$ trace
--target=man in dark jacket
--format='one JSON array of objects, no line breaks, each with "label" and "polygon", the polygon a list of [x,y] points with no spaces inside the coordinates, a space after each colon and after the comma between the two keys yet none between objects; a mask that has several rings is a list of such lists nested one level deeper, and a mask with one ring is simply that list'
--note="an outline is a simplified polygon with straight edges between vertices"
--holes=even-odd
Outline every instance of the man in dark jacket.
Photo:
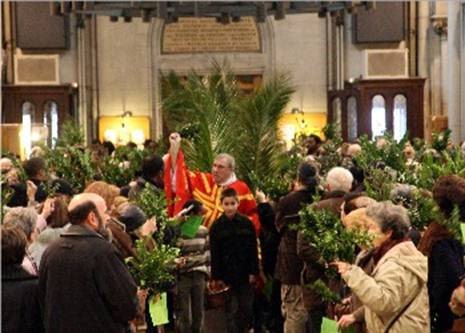
[{"label": "man in dark jacket", "polygon": [[20,333],[35,332],[43,332],[43,327],[38,296],[38,280],[36,276],[30,274],[22,268],[21,264],[25,255],[27,242],[26,237],[20,226],[11,224],[1,226],[2,260],[2,291],[1,322],[2,332],[16,332]]},{"label": "man in dark jacket", "polygon": [[295,190],[280,200],[277,210],[276,219],[276,225],[281,235],[281,237],[278,253],[276,271],[276,277],[281,283],[281,297],[283,310],[285,319],[284,332],[305,332],[307,317],[307,312],[303,306],[302,291],[300,280],[301,271],[303,267],[303,261],[297,256],[297,231],[292,229],[291,226],[299,222],[299,212],[305,204],[312,203],[317,183],[315,178],[316,172],[314,168],[308,163],[303,163],[299,166],[298,175],[298,182]]},{"label": "man in dark jacket", "polygon": [[[352,189],[353,177],[349,170],[341,167],[335,167],[329,171],[326,180],[326,187],[327,191],[323,196],[322,200],[313,205],[318,209],[322,209],[330,211],[340,217],[345,195]],[[311,245],[307,243],[300,232],[297,235],[297,252],[304,265],[302,272],[302,285],[310,285],[319,279],[324,279],[324,275],[325,267],[320,255]],[[320,332],[321,322],[325,312],[325,305],[322,301],[321,296],[310,288],[303,288],[302,291],[304,305],[308,313],[310,332]],[[334,288],[338,287],[333,282]]]},{"label": "man in dark jacket", "polygon": [[339,216],[341,212],[341,207],[344,200],[345,195],[350,192],[353,185],[353,181],[354,179],[352,173],[348,170],[342,167],[333,167],[328,173],[326,180],[326,192],[322,195],[322,200],[314,204],[320,209],[324,209],[330,211]]},{"label": "man in dark jacket", "polygon": [[43,308],[45,328],[47,332],[119,332],[126,332],[129,321],[135,318],[137,309],[137,287],[127,268],[118,253],[116,248],[106,239],[106,224],[108,220],[105,201],[98,195],[91,193],[86,193],[73,197],[68,208],[71,226],[61,237],[45,251],[40,268],[39,280],[40,300]]}]

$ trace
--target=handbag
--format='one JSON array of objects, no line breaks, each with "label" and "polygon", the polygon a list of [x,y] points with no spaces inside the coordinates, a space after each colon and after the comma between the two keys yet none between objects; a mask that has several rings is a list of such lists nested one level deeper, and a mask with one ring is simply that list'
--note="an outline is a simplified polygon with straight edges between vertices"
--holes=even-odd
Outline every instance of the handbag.
[{"label": "handbag", "polygon": [[388,333],[392,327],[401,316],[410,306],[418,296],[423,288],[423,282],[421,282],[418,290],[405,306],[389,321],[384,331],[384,333]]}]

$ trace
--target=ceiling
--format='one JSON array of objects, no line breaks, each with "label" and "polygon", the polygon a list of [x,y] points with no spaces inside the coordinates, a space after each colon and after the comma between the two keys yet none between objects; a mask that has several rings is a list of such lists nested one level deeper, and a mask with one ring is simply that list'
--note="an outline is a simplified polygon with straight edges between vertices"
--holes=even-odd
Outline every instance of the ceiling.
[{"label": "ceiling", "polygon": [[276,1],[272,2],[220,1],[175,1],[166,2],[144,1],[77,1],[72,2],[56,1],[50,3],[51,13],[55,15],[65,15],[76,14],[79,19],[94,16],[108,16],[114,23],[120,19],[130,23],[133,17],[140,17],[146,22],[150,22],[153,17],[163,19],[167,23],[176,22],[179,17],[214,17],[220,22],[226,24],[239,21],[242,16],[256,17],[257,22],[264,22],[267,16],[274,16],[275,20],[284,19],[286,15],[305,13],[317,13],[321,17],[326,17],[327,13],[338,15],[347,10],[351,12],[361,7],[368,8],[373,4],[366,1],[302,1],[288,2]]}]

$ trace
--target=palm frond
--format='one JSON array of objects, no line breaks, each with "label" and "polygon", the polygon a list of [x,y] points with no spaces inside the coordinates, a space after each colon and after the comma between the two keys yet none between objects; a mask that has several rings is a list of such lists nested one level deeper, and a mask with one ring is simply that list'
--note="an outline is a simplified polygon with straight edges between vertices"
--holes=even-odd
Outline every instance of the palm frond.
[{"label": "palm frond", "polygon": [[189,168],[205,171],[209,171],[215,156],[220,153],[229,153],[236,157],[237,163],[237,172],[240,177],[253,186],[256,178],[279,176],[280,162],[286,147],[280,142],[280,135],[278,124],[293,91],[289,77],[283,75],[275,77],[262,87],[249,96],[241,95],[234,73],[228,65],[214,62],[210,73],[204,77],[191,71],[184,84],[171,73],[165,80],[165,88],[168,93],[163,102],[163,108],[166,122],[170,131],[178,131],[183,133],[183,147]]},{"label": "palm frond", "polygon": [[204,77],[192,72],[188,75],[187,82],[183,85],[179,85],[180,81],[170,76],[167,81],[170,88],[173,89],[163,102],[163,107],[166,121],[171,130],[182,132],[187,127],[191,128],[190,135],[185,141],[184,148],[189,167],[203,171],[210,170],[215,155],[224,152],[232,152],[234,145],[235,130],[230,119],[236,112],[237,99],[239,95],[239,90],[232,71],[227,67],[215,63],[209,75]]},{"label": "palm frond", "polygon": [[280,141],[280,134],[278,123],[282,116],[291,96],[294,91],[287,76],[282,75],[274,78],[264,86],[249,97],[242,103],[242,107],[238,113],[238,124],[241,128],[241,135],[240,139],[245,143],[239,146],[235,153],[240,172],[240,176],[248,181],[251,181],[250,176],[253,171],[259,178],[266,176],[277,175],[281,155],[285,153],[285,147]]}]

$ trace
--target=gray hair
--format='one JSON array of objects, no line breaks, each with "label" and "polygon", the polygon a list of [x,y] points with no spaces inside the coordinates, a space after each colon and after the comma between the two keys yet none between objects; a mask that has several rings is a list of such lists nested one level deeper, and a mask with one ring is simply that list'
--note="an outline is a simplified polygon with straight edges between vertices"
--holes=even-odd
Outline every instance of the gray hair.
[{"label": "gray hair", "polygon": [[215,160],[221,159],[227,162],[228,166],[234,171],[236,165],[234,157],[232,155],[225,153],[221,153],[216,156]]},{"label": "gray hair", "polygon": [[405,205],[410,205],[415,198],[415,193],[416,187],[411,185],[405,184],[396,184],[390,192],[390,196],[389,197],[392,202],[396,204],[401,204],[405,207],[407,206]]},{"label": "gray hair", "polygon": [[13,207],[15,208],[10,208],[4,217],[3,222],[4,225],[10,224],[19,226],[24,232],[28,240],[29,240],[33,231],[35,230],[38,217],[37,213],[34,208],[17,207]]},{"label": "gray hair", "polygon": [[379,226],[382,232],[385,233],[392,229],[391,239],[395,240],[405,238],[409,231],[411,225],[409,219],[407,211],[404,207],[398,205],[394,205],[391,201],[384,201],[375,203],[367,207],[366,212],[367,216],[373,219]]},{"label": "gray hair", "polygon": [[352,173],[348,170],[342,167],[333,167],[328,173],[326,179],[326,183],[329,185],[330,191],[341,191],[348,192],[352,189],[353,179],[354,179]]}]

